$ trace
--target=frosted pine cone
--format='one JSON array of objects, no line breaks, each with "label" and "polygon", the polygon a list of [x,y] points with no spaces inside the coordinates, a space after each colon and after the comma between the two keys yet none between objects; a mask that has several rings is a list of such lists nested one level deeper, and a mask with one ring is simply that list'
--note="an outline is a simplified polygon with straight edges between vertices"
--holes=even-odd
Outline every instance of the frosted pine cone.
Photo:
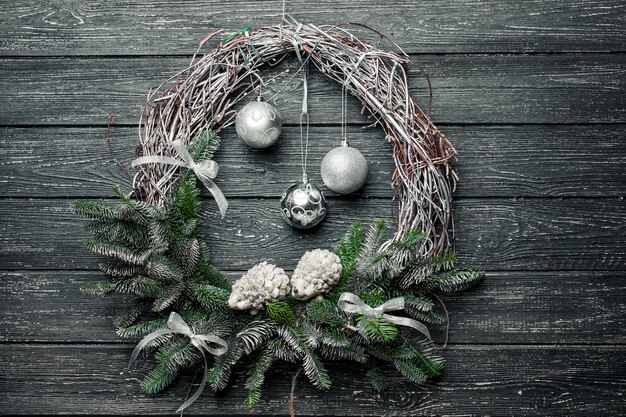
[{"label": "frosted pine cone", "polygon": [[305,253],[300,260],[291,278],[292,292],[293,297],[300,300],[306,300],[319,295],[327,293],[331,287],[338,283],[341,277],[342,267],[339,257],[335,254],[327,250],[316,249]]},{"label": "frosted pine cone", "polygon": [[240,310],[246,310],[251,309],[254,314],[262,309],[268,302],[276,301],[281,299],[289,293],[289,280],[284,270],[266,262],[263,262],[254,266],[244,275],[233,284],[231,294],[228,301],[230,308]]}]

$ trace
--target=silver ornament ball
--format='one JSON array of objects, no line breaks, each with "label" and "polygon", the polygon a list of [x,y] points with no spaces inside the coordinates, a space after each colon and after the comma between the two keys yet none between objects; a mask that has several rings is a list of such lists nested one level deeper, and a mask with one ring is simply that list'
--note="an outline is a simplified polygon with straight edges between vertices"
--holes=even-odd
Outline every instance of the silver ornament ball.
[{"label": "silver ornament ball", "polygon": [[236,131],[238,135],[248,146],[258,149],[269,147],[276,142],[282,130],[283,121],[279,113],[275,107],[259,98],[258,100],[247,104],[238,112],[235,122]]},{"label": "silver ornament ball", "polygon": [[305,179],[300,182],[294,184],[287,189],[280,200],[281,212],[286,222],[291,226],[298,229],[309,229],[314,227],[322,222],[327,212],[327,204],[322,191]]},{"label": "silver ornament ball", "polygon": [[368,175],[368,168],[367,161],[361,152],[355,148],[349,146],[348,142],[344,141],[341,146],[333,149],[326,154],[322,161],[321,168],[321,174],[324,184],[332,191],[342,194],[349,194],[354,192],[361,188],[365,183]]}]

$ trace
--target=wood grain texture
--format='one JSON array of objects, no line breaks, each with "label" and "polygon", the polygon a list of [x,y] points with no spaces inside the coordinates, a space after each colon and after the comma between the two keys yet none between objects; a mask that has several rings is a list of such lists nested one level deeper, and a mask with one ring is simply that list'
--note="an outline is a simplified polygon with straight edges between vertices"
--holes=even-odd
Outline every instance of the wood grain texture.
[{"label": "wood grain texture", "polygon": [[[501,124],[524,123],[626,123],[626,54],[577,54],[570,55],[420,55],[413,58],[414,68],[421,67],[430,74],[435,97],[431,115],[436,123],[484,123]],[[8,58],[0,61],[0,89],[5,93],[0,96],[0,125],[72,124],[104,125],[108,112],[118,115],[118,123],[136,125],[148,91],[189,64],[189,58],[150,57],[133,59],[41,58]],[[310,80],[309,111],[312,124],[340,123],[340,90],[337,85],[314,71]],[[278,97],[277,104],[287,123],[298,123],[302,96],[296,85],[292,83],[289,90]],[[414,72],[411,84],[419,102],[425,106],[427,93],[425,80]],[[361,107],[351,96],[348,108],[349,122],[364,123],[368,120],[359,114]],[[295,69],[295,60],[290,60],[276,70]]]},{"label": "wood grain texture", "polygon": [[[454,206],[461,264],[487,269],[487,279],[467,293],[445,297],[452,322],[445,374],[437,382],[419,387],[394,377],[390,395],[378,396],[368,387],[362,370],[348,365],[333,366],[334,389],[321,394],[301,378],[296,393],[296,415],[369,415],[626,416],[626,260],[626,176],[623,165],[626,148],[626,6],[622,0],[531,1],[479,0],[450,1],[289,0],[286,10],[304,22],[362,21],[389,34],[412,57],[412,90],[423,108],[427,98],[426,83],[417,69],[428,71],[434,88],[433,119],[454,142],[461,154],[457,166],[461,179]],[[225,29],[221,39],[243,27],[276,23],[281,1],[215,0],[166,1],[18,0],[0,3],[0,297],[0,414],[171,415],[187,395],[192,374],[182,377],[179,383],[158,397],[142,396],[138,383],[151,364],[144,359],[130,372],[125,367],[133,345],[117,338],[110,324],[113,315],[125,304],[123,298],[96,299],[79,293],[79,285],[105,278],[96,268],[101,259],[82,248],[82,221],[68,209],[73,198],[103,198],[111,204],[111,185],[129,182],[111,162],[104,140],[107,113],[118,115],[112,143],[126,164],[138,140],[134,127],[148,90],[187,65],[198,41],[217,26]],[[301,93],[296,82],[276,101],[288,124],[280,144],[266,152],[250,151],[228,131],[216,160],[223,166],[217,181],[229,198],[231,210],[225,221],[206,213],[202,219],[215,261],[233,280],[254,263],[269,258],[289,270],[306,249],[332,246],[352,221],[390,217],[394,206],[388,185],[392,164],[381,129],[360,129],[370,122],[355,99],[349,101],[350,140],[368,156],[371,174],[361,194],[345,198],[330,197],[330,216],[320,229],[308,235],[287,228],[276,213],[277,197],[298,175],[298,121]],[[287,398],[293,370],[283,367],[271,373],[259,407],[248,412],[241,378],[224,394],[205,393],[186,415],[287,415]],[[313,180],[320,182],[317,166],[326,151],[337,143],[341,89],[314,71],[310,81]],[[205,194],[205,207],[214,213],[216,204]],[[435,340],[443,341],[443,329],[434,328]],[[297,68],[292,59],[277,70]]]},{"label": "wood grain texture", "polygon": [[[626,272],[488,272],[484,281],[468,292],[444,297],[450,316],[450,334],[449,343],[454,344],[626,344],[626,336],[622,330],[626,324]],[[75,343],[124,342],[115,333],[112,323],[113,317],[126,306],[129,298],[118,296],[101,299],[80,293],[79,286],[107,279],[99,271],[17,271],[0,273],[0,282],[5,291],[0,294],[0,343],[51,342]],[[435,341],[442,343],[445,336],[443,326],[430,326]],[[231,280],[238,279],[244,272],[229,272]]]},{"label": "wood grain texture", "polygon": [[[622,199],[468,199],[455,202],[457,246],[461,264],[491,270],[625,270],[626,248],[626,202]],[[245,199],[231,198],[229,212],[225,219],[219,219],[213,201],[209,201],[201,220],[216,265],[225,270],[246,270],[261,260],[269,260],[286,269],[293,269],[304,251],[321,247],[333,247],[354,220],[368,223],[380,217],[389,218],[396,204],[386,199],[329,199],[329,216],[319,229],[307,233],[289,228],[278,213],[278,199]],[[0,208],[0,269],[95,269],[100,259],[82,248],[82,239],[89,236],[82,229],[82,220],[70,212],[70,200],[21,200],[6,199]]]},{"label": "wood grain texture", "polygon": [[[446,126],[441,129],[453,140],[460,154],[456,167],[461,179],[456,193],[456,197],[534,197],[538,196],[617,197],[626,195],[626,172],[623,168],[623,156],[626,152],[626,133],[623,127],[614,125],[574,126]],[[3,197],[88,197],[113,196],[112,187],[118,185],[129,188],[131,181],[113,163],[105,140],[106,128],[81,128],[50,127],[46,128],[0,128],[0,146],[3,150],[3,159],[0,163],[0,183]],[[277,197],[284,191],[284,179],[298,178],[300,170],[298,128],[286,127],[278,144],[265,151],[252,150],[236,137],[231,127],[222,133],[222,147],[214,158],[220,165],[220,172],[217,180],[228,197]],[[355,126],[348,129],[352,146],[358,147],[369,160],[369,179],[359,194],[363,196],[391,198],[390,177],[394,168],[390,148],[381,129],[364,129]],[[339,127],[313,127],[310,134],[314,141],[309,153],[311,179],[321,185],[319,166],[326,152],[337,145]],[[116,154],[128,168],[138,142],[136,128],[113,128],[112,142]]]},{"label": "wood grain texture", "polygon": [[[287,3],[287,12],[304,22],[326,24],[348,21],[363,22],[388,34],[406,50],[412,52],[489,52],[616,51],[624,51],[626,16],[623,3],[617,0],[563,2],[555,0],[511,4],[502,0],[450,2],[428,1],[416,2],[408,0],[395,1],[391,4],[374,0],[354,0],[349,2],[292,0]],[[145,2],[137,0],[123,2],[71,1],[52,1],[30,2],[21,0],[3,4],[0,15],[0,23],[3,29],[0,39],[0,53],[8,55],[93,55],[95,50],[100,54],[125,55],[156,54],[189,54],[200,39],[217,26],[233,33],[247,25],[258,26],[278,23],[281,12],[281,2],[277,0],[251,2],[242,0],[217,2],[208,0],[185,2],[184,8],[174,2]]]},{"label": "wood grain texture", "polygon": [[[363,415],[478,415],[487,414],[507,416],[517,415],[621,416],[624,408],[626,383],[625,347],[497,346],[453,346],[444,351],[447,365],[440,381],[423,386],[409,384],[397,377],[391,379],[391,392],[378,397],[369,386],[362,370],[353,366],[339,365],[332,368],[333,388],[327,392],[319,392],[302,378],[296,388],[295,408],[298,416]],[[0,370],[5,377],[0,381],[1,407],[3,414],[49,414],[51,410],[61,414],[169,415],[184,401],[192,375],[181,378],[179,384],[157,397],[148,397],[141,394],[138,381],[146,372],[149,366],[144,359],[132,370],[125,369],[133,345],[115,346],[2,345],[0,349]],[[240,373],[236,373],[233,379],[237,381],[225,394],[213,395],[208,389],[185,415],[252,415],[245,407],[245,391]],[[290,388],[292,368],[279,368],[268,375],[266,394],[254,411],[254,415],[288,415],[287,396]]]}]

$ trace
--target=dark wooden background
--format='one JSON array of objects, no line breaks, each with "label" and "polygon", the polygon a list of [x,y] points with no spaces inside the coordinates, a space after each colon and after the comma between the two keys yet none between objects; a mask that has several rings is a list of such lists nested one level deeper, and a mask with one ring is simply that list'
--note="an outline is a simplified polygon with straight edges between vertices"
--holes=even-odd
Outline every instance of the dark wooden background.
[{"label": "dark wooden background", "polygon": [[[454,141],[462,155],[456,163],[461,179],[455,202],[457,248],[462,264],[484,268],[488,278],[472,292],[446,298],[451,321],[446,371],[440,380],[422,387],[394,380],[392,392],[380,398],[369,388],[361,370],[333,366],[334,389],[322,394],[301,380],[295,394],[298,415],[388,415],[451,414],[620,416],[626,414],[626,266],[626,175],[623,162],[626,154],[626,5],[622,0],[532,1],[372,1],[290,0],[287,10],[298,19],[319,23],[362,21],[389,33],[431,77],[434,89],[433,119]],[[0,4],[0,280],[0,414],[81,414],[114,415],[171,414],[184,399],[192,376],[155,398],[142,396],[138,382],[148,368],[145,362],[129,372],[125,367],[133,345],[116,336],[110,320],[125,300],[90,298],[79,293],[78,286],[101,279],[96,258],[83,249],[81,221],[68,210],[73,199],[113,199],[112,184],[130,184],[112,163],[104,141],[108,112],[118,115],[112,145],[127,163],[137,142],[135,124],[148,89],[187,64],[198,40],[217,26],[232,32],[245,26],[275,23],[281,8],[279,1],[142,1],[14,0]],[[350,103],[350,136],[369,158],[371,174],[361,197],[330,198],[331,212],[324,226],[314,234],[297,233],[284,226],[275,209],[279,195],[298,175],[297,126],[299,95],[294,93],[278,100],[288,123],[280,143],[269,152],[250,151],[228,131],[216,160],[223,166],[218,181],[232,205],[227,219],[219,220],[209,198],[204,225],[217,265],[237,276],[251,265],[268,257],[289,270],[306,248],[332,245],[351,221],[389,216],[393,205],[388,184],[392,163],[381,130],[360,128],[367,123],[354,99]],[[214,396],[207,392],[186,414],[286,414],[291,369],[280,369],[271,374],[261,404],[252,412],[246,411],[241,379],[225,394]],[[319,180],[318,165],[326,151],[338,142],[340,91],[333,83],[316,75],[311,80],[312,177]],[[424,82],[415,74],[412,86],[424,104]]]}]

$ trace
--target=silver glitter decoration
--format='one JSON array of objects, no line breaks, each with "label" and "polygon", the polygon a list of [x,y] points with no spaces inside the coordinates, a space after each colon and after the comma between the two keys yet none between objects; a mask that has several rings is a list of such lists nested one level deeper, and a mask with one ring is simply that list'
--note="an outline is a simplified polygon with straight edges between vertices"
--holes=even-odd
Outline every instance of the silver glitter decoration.
[{"label": "silver glitter decoration", "polygon": [[321,166],[321,174],[324,184],[332,191],[342,194],[349,194],[354,192],[361,188],[365,183],[368,175],[368,167],[366,159],[360,151],[350,146],[348,142],[344,140],[341,146],[333,149],[327,153],[323,159]]},{"label": "silver glitter decoration", "polygon": [[259,149],[268,147],[274,144],[278,138],[282,130],[282,119],[275,107],[259,98],[258,100],[247,104],[238,112],[235,123],[236,132],[241,139],[250,147]]},{"label": "silver glitter decoration", "polygon": [[310,183],[305,177],[302,182],[295,183],[286,190],[280,200],[281,212],[285,220],[290,226],[300,229],[309,229],[314,227],[322,222],[327,212],[327,204],[323,193],[315,186]]}]

